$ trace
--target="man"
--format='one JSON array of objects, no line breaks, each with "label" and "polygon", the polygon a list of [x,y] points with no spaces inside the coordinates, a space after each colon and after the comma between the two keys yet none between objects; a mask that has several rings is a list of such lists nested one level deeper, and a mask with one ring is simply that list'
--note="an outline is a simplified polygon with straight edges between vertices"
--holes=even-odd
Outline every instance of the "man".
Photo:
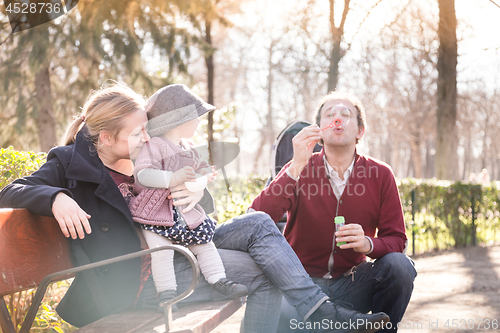
[{"label": "man", "polygon": [[[332,92],[324,98],[317,113],[316,124],[305,128],[292,139],[294,156],[265,190],[253,202],[250,209],[267,212],[276,222],[287,211],[287,223],[283,234],[297,254],[306,270],[313,279],[332,300],[361,312],[386,312],[392,321],[386,324],[385,330],[395,332],[403,316],[410,299],[416,274],[412,261],[402,253],[407,240],[401,204],[395,178],[389,166],[356,152],[356,145],[365,133],[365,115],[360,100],[346,93]],[[281,333],[295,328],[298,317],[294,310],[294,304],[289,304],[284,299],[280,322]],[[345,225],[335,231],[334,219],[338,216],[345,217]],[[320,153],[311,153],[317,142],[324,146]],[[366,262],[366,256],[373,258],[373,262]]]}]

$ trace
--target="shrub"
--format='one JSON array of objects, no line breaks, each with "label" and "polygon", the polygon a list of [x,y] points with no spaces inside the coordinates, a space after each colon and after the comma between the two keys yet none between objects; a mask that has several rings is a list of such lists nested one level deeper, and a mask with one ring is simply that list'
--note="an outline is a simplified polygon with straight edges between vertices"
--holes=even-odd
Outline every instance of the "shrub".
[{"label": "shrub", "polygon": [[415,237],[419,252],[435,249],[445,249],[470,245],[474,245],[478,242],[496,241],[498,228],[500,225],[499,214],[500,194],[500,182],[495,182],[484,184],[428,180],[402,179],[399,186],[409,236]]},{"label": "shrub", "polygon": [[46,153],[40,153],[17,151],[11,146],[9,148],[0,148],[0,189],[11,182],[16,179],[30,174],[38,169],[46,160]]},{"label": "shrub", "polygon": [[267,178],[255,175],[247,176],[237,176],[227,177],[227,183],[220,173],[215,181],[208,186],[214,198],[216,209],[214,216],[218,221],[220,223],[224,222],[233,217],[243,214],[250,205],[252,201],[262,190],[265,186]]}]

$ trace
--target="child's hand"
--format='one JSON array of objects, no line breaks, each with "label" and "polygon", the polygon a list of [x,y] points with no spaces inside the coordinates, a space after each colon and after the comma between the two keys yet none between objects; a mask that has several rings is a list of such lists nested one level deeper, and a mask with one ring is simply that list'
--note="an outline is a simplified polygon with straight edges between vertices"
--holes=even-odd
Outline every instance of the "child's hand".
[{"label": "child's hand", "polygon": [[196,174],[192,167],[188,166],[185,167],[180,169],[174,173],[173,172],[172,178],[170,183],[170,187],[174,187],[181,184],[185,183],[187,181],[192,181],[196,179]]},{"label": "child's hand", "polygon": [[218,174],[219,173],[215,170],[215,166],[212,166],[212,168],[211,173],[208,173],[207,175],[207,179],[208,183],[209,183],[213,182]]},{"label": "child's hand", "polygon": [[206,168],[199,170],[198,174],[205,175],[207,178],[208,183],[210,183],[214,180],[218,173],[217,172],[215,169],[215,166],[210,167],[212,168]]}]

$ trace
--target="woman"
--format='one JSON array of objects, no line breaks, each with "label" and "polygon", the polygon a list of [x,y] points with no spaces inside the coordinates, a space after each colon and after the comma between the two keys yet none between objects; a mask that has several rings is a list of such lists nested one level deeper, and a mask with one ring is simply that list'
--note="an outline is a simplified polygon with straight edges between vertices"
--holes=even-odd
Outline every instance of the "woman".
[{"label": "woman", "polygon": [[[4,188],[0,194],[0,207],[25,208],[36,214],[55,217],[64,235],[71,238],[71,253],[77,266],[141,250],[141,241],[127,204],[131,196],[133,160],[149,137],[145,130],[147,119],[143,98],[130,89],[118,84],[93,92],[86,102],[81,116],[70,125],[60,146],[51,150],[44,165],[30,176],[19,179]],[[306,273],[297,257],[268,215],[261,213],[243,215],[216,228],[214,240],[225,266],[228,278],[246,285],[249,290],[245,319],[245,332],[276,332],[281,304],[281,292],[305,319],[354,320],[371,316],[338,307],[327,301],[327,297]],[[135,307],[156,306],[154,285],[145,268],[141,270],[141,259],[133,259],[102,268],[78,274],[57,309],[62,318],[76,326],[82,326],[108,315]],[[187,191],[183,184],[171,190],[176,205],[187,205],[192,208],[197,202],[210,214],[213,210],[213,199],[202,191],[194,193]],[[191,274],[186,260],[175,258],[175,269],[180,291],[189,283]],[[197,289],[186,301],[211,300],[210,286],[201,279]]]}]

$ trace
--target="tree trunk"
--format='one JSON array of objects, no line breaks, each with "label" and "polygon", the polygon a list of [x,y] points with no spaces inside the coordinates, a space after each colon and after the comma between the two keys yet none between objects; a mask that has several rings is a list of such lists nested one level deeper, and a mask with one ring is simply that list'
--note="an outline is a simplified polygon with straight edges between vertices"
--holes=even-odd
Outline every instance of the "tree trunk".
[{"label": "tree trunk", "polygon": [[268,69],[267,94],[267,113],[261,134],[261,141],[256,155],[255,164],[255,171],[257,171],[259,166],[258,164],[263,155],[264,148],[269,142],[269,146],[272,147],[273,141],[275,136],[274,132],[273,117],[273,93],[274,73],[275,65],[272,61],[273,54],[275,45],[275,41],[273,39],[269,48]]},{"label": "tree trunk", "polygon": [[37,123],[40,147],[41,151],[48,152],[57,142],[56,136],[55,121],[53,113],[53,103],[51,93],[49,63],[42,65],[36,74],[35,79],[36,103],[37,101]]},{"label": "tree trunk", "polygon": [[458,175],[457,132],[456,124],[457,118],[457,108],[456,104],[457,96],[457,82],[456,77],[457,73],[456,69],[457,65],[457,45],[456,28],[457,24],[455,10],[455,4],[454,0],[438,0],[439,4],[439,21],[438,34],[440,42],[438,53],[438,77],[437,98],[438,102],[437,117],[436,169],[436,175],[438,179],[443,179],[456,180]]},{"label": "tree trunk", "polygon": [[481,164],[481,169],[483,169],[487,168],[487,161],[489,160],[488,151],[489,126],[490,121],[489,118],[489,114],[486,114],[486,118],[484,122],[484,133],[482,143]]},{"label": "tree trunk", "polygon": [[341,60],[345,54],[345,51],[341,49],[341,43],[344,31],[344,26],[346,18],[349,8],[350,0],[344,0],[344,8],[340,25],[336,28],[335,21],[334,10],[334,6],[335,0],[329,0],[330,6],[330,28],[332,36],[333,43],[333,47],[331,52],[328,79],[327,93],[335,90],[338,82],[339,72],[339,64]]},{"label": "tree trunk", "polygon": [[428,139],[426,143],[426,159],[425,178],[433,178],[435,174],[434,175],[435,157],[435,153],[434,140],[430,139]]},{"label": "tree trunk", "polygon": [[327,93],[335,90],[338,82],[339,70],[339,63],[342,57],[340,46],[340,36],[336,35],[333,35],[334,42],[333,43],[333,47],[330,58],[330,63],[328,77],[328,89]]},{"label": "tree trunk", "polygon": [[409,141],[411,150],[411,160],[413,163],[413,170],[414,172],[413,177],[418,179],[423,178],[422,167],[422,158],[420,150],[420,140],[417,133],[415,133]]},{"label": "tree trunk", "polygon": [[273,94],[274,72],[274,68],[275,66],[272,61],[273,52],[274,52],[275,41],[273,40],[270,47],[269,53],[268,66],[269,66],[268,71],[268,78],[267,91],[268,89],[267,108],[266,125],[265,131],[266,141],[272,146],[275,135],[274,133],[273,114]]},{"label": "tree trunk", "polygon": [[[209,51],[211,52],[205,55],[205,59],[207,70],[207,82],[208,96],[207,103],[214,105],[214,71],[213,52]],[[210,146],[214,139],[214,135],[213,124],[214,126],[213,112],[208,112],[208,123],[207,128],[209,151],[209,156],[210,164],[212,164],[212,159]],[[206,22],[205,41],[210,45],[212,45],[211,36],[211,22],[206,18]]]}]

